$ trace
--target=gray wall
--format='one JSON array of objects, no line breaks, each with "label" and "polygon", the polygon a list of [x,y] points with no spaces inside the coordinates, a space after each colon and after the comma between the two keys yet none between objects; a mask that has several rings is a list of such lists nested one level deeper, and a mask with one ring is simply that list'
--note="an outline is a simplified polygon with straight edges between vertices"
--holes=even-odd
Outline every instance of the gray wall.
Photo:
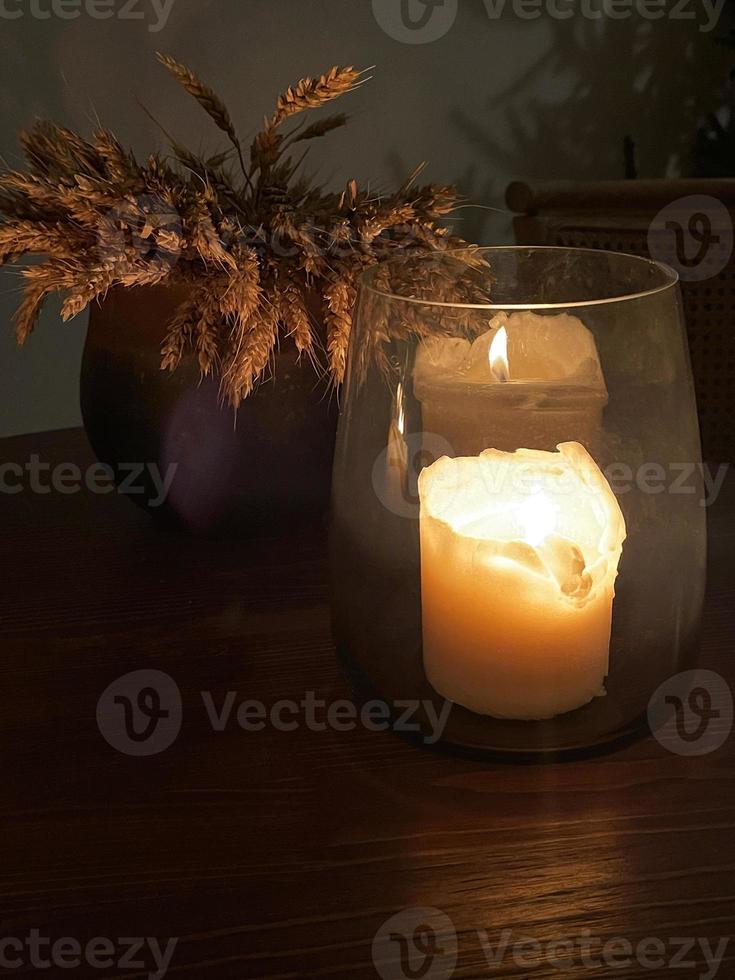
[{"label": "gray wall", "polygon": [[[591,19],[579,15],[579,0],[566,0],[575,13],[570,19],[521,19],[508,2],[501,17],[490,19],[485,0],[459,0],[456,21],[442,38],[423,44],[406,44],[379,27],[371,0],[174,0],[166,26],[155,32],[154,0],[132,0],[145,19],[120,19],[121,1],[112,19],[94,18],[83,0],[77,19],[63,19],[58,13],[74,14],[74,0],[36,0],[37,9],[52,12],[45,20],[32,16],[25,1],[16,0],[24,15],[0,21],[0,100],[3,116],[0,150],[8,167],[20,165],[16,132],[42,114],[87,132],[98,117],[140,153],[163,145],[159,133],[137,104],[139,99],[173,132],[196,147],[218,142],[209,121],[155,62],[154,52],[161,49],[190,64],[226,99],[245,137],[251,134],[279,91],[302,75],[320,72],[335,63],[375,66],[373,81],[343,101],[353,117],[349,127],[315,149],[313,160],[330,183],[340,184],[353,175],[376,186],[391,184],[425,158],[428,179],[457,183],[479,205],[502,207],[505,184],[515,177],[587,179],[622,177],[622,138],[630,132],[637,140],[641,176],[675,175],[686,168],[686,154],[699,114],[718,105],[718,89],[730,65],[730,55],[713,40],[722,28],[707,32],[700,29],[708,20],[699,0],[689,4],[697,20]],[[48,309],[26,349],[18,352],[12,338],[12,313],[18,298],[18,271],[11,268],[0,278],[0,435],[78,425],[77,377],[87,318],[63,326],[54,307]],[[462,232],[480,242],[499,241],[509,234],[509,218],[479,208],[461,212]],[[374,0],[379,10],[390,12],[400,0]],[[452,14],[454,0],[436,15]],[[4,11],[15,11],[14,0],[5,0]]]}]

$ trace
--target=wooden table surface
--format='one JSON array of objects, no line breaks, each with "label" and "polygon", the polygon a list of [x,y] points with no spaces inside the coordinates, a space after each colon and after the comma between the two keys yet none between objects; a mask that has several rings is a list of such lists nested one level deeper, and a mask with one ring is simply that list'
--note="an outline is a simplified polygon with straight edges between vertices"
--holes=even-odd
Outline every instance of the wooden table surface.
[{"label": "wooden table surface", "polygon": [[[166,974],[172,978],[446,977],[441,956],[424,971],[399,956],[373,963],[372,938],[390,916],[413,907],[434,907],[448,915],[457,933],[456,977],[693,977],[709,975],[702,944],[685,956],[675,939],[702,936],[714,945],[731,936],[735,922],[735,732],[719,750],[695,759],[672,754],[650,736],[628,749],[589,761],[541,766],[493,765],[420,750],[387,733],[364,731],[242,731],[235,723],[214,731],[200,696],[209,691],[217,706],[233,691],[236,701],[302,699],[308,690],[328,702],[349,696],[330,638],[325,541],[321,532],[252,542],[197,540],[157,529],[145,514],[117,495],[37,493],[0,494],[4,571],[0,610],[3,745],[0,886],[0,937],[71,937],[81,944],[106,936],[118,951],[109,967],[47,968],[43,976],[143,977],[154,969],[151,947],[144,947],[142,968],[119,963],[127,937],[179,938]],[[137,758],[117,751],[102,738],[96,719],[98,698],[114,679],[141,668],[165,671],[183,695],[183,724],[177,741],[158,755]],[[735,497],[732,480],[710,516],[712,552],[701,664],[733,680]],[[2,440],[0,461],[90,464],[92,457],[82,433],[75,430]],[[663,961],[593,965],[594,954],[578,945],[585,934],[594,942],[654,940],[650,960],[663,942]],[[538,941],[526,965],[507,950],[498,966],[487,964],[482,929],[493,947],[506,931]],[[569,937],[576,962],[556,966],[546,944]],[[728,945],[716,976],[735,977],[735,939]],[[38,973],[25,954],[14,975]],[[674,957],[698,964],[675,970]],[[438,937],[447,957],[452,937]]]}]

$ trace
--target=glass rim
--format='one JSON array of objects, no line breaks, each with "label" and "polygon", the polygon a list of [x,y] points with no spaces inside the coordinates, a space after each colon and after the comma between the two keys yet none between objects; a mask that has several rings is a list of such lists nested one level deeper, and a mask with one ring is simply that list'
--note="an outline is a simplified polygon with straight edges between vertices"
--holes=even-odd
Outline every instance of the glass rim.
[{"label": "glass rim", "polygon": [[[423,306],[452,309],[486,310],[496,312],[511,310],[560,310],[613,304],[650,297],[674,288],[678,285],[680,277],[675,269],[663,262],[631,253],[585,247],[553,245],[514,245],[480,246],[467,245],[463,248],[429,251],[423,253],[409,252],[400,257],[394,257],[374,265],[362,273],[359,280],[360,286],[376,295],[392,301]],[[403,295],[377,288],[371,281],[380,270],[410,259],[432,259],[466,255],[469,250],[475,253],[505,253],[527,251],[555,253],[566,252],[605,257],[614,256],[627,259],[638,265],[644,265],[657,270],[664,275],[665,281],[648,289],[597,299],[567,302],[515,303],[454,303]]]}]

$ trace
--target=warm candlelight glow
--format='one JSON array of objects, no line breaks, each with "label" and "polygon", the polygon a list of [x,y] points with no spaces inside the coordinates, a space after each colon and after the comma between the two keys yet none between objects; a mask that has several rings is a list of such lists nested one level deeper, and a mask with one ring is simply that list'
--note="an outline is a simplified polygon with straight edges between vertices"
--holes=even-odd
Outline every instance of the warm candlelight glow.
[{"label": "warm candlelight glow", "polygon": [[423,430],[443,437],[458,455],[474,455],[489,447],[510,450],[520,447],[548,450],[572,438],[596,449],[602,424],[602,412],[607,402],[607,391],[594,336],[579,318],[567,314],[543,315],[528,311],[515,311],[509,314],[500,311],[488,324],[488,329],[475,339],[436,336],[428,337],[418,345],[414,369],[414,393],[421,403]]},{"label": "warm candlelight glow", "polygon": [[503,325],[497,332],[490,345],[488,353],[491,370],[498,381],[508,381],[510,378],[510,372],[508,358],[508,338],[506,329]]},{"label": "warm candlelight glow", "polygon": [[545,495],[538,493],[531,497],[520,506],[518,514],[523,531],[523,540],[534,547],[542,544],[548,536],[554,532],[556,525],[556,509],[550,500]]},{"label": "warm candlelight glow", "polygon": [[603,692],[608,666],[614,586],[626,532],[623,514],[603,473],[581,444],[571,441],[550,452],[522,449],[510,454],[489,449],[476,457],[442,458],[422,471],[419,479],[423,638],[424,665],[430,682],[440,694],[477,712],[512,719],[548,719],[583,706]]}]

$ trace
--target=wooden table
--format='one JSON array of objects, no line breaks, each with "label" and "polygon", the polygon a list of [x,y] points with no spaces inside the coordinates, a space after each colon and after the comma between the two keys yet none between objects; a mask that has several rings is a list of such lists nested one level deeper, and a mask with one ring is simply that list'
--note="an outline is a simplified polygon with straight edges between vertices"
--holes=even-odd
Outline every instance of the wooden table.
[{"label": "wooden table", "polygon": [[[214,732],[199,692],[208,691],[218,706],[230,691],[240,700],[302,699],[308,690],[328,702],[349,696],[331,647],[324,534],[252,542],[195,540],[156,529],[145,514],[117,495],[34,493],[1,494],[4,572],[0,613],[2,697],[1,937],[72,937],[82,945],[99,936],[116,945],[108,968],[46,969],[44,976],[146,976],[155,961],[146,945],[143,969],[119,964],[125,937],[178,938],[168,977],[376,978],[370,944],[384,921],[407,907],[430,906],[446,912],[458,934],[456,977],[694,977],[707,972],[701,946],[691,952],[698,968],[592,966],[575,945],[576,963],[554,967],[546,943],[588,931],[594,942],[648,939],[664,943],[666,963],[678,953],[673,937],[727,938],[735,922],[735,732],[716,753],[689,759],[665,751],[653,738],[597,760],[546,766],[489,765],[418,750],[389,734],[364,731],[243,731],[234,723]],[[181,735],[167,751],[141,758],[120,753],[103,739],[96,723],[97,699],[116,677],[140,669],[159,669],[174,678],[184,700]],[[735,501],[732,481],[712,514],[711,570],[702,664],[733,678]],[[83,433],[72,430],[1,441],[1,461],[92,462]],[[531,966],[507,952],[499,967],[489,967],[478,930],[495,946],[504,930],[537,940],[541,951]],[[731,942],[716,976],[735,976],[735,941]],[[396,941],[394,963],[380,962],[384,976],[403,977]],[[17,975],[34,973],[26,946]],[[423,976],[443,977],[440,957]],[[440,949],[451,952],[451,938],[439,936]]]}]

